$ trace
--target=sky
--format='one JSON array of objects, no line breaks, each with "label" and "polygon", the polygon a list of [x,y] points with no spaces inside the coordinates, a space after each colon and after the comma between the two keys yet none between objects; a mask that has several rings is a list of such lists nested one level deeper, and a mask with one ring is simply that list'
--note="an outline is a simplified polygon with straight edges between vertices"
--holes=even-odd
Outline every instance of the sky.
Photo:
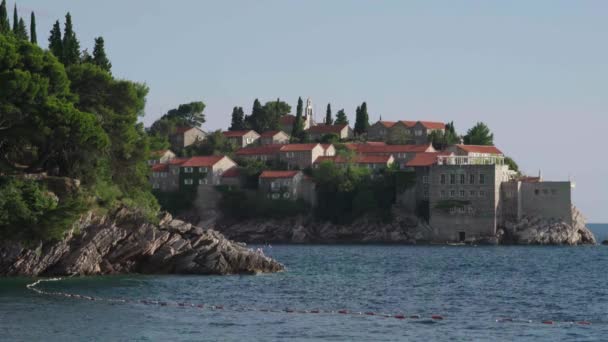
[{"label": "sky", "polygon": [[[573,201],[591,222],[608,222],[608,157],[604,153],[608,120],[608,1],[535,0],[493,1],[426,0],[414,1],[337,0],[175,1],[137,0],[19,0],[20,15],[29,23],[29,11],[36,11],[39,42],[45,47],[52,24],[58,18],[63,25],[65,12],[71,12],[75,29],[82,47],[92,51],[94,37],[103,36],[115,76],[146,83],[150,88],[144,121],[148,125],[168,110],[191,101],[204,101],[207,121],[203,128],[209,130],[228,127],[233,106],[242,106],[248,114],[256,97],[263,102],[280,98],[295,107],[299,96],[312,99],[320,121],[329,102],[334,110],[345,109],[353,124],[355,106],[367,101],[370,119],[453,121],[458,132],[463,134],[478,121],[484,121],[494,132],[496,145],[517,161],[524,172],[535,176],[541,170],[545,180],[574,180]],[[14,0],[8,0],[11,17]]]}]

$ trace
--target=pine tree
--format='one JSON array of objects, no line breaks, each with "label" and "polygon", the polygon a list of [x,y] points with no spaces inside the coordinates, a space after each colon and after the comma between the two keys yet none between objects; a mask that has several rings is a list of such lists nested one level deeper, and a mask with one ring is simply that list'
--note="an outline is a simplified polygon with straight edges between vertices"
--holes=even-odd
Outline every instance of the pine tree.
[{"label": "pine tree", "polygon": [[328,125],[332,125],[333,123],[331,108],[331,106],[328,102],[326,113],[325,124]]},{"label": "pine tree", "polygon": [[2,2],[0,5],[0,33],[4,34],[10,32],[10,25],[6,3],[6,0],[2,0]]},{"label": "pine tree", "polygon": [[334,124],[338,125],[349,124],[348,119],[345,113],[344,109],[340,109],[337,113],[336,115],[336,119],[334,123]]},{"label": "pine tree", "polygon": [[62,61],[65,66],[76,64],[80,61],[80,46],[73,28],[71,14],[68,12],[66,15],[66,19],[63,38],[63,59]]},{"label": "pine tree", "polygon": [[17,33],[18,29],[19,16],[18,18],[18,16],[16,2],[14,6],[13,20],[13,24],[12,31],[13,33]]},{"label": "pine tree", "polygon": [[104,41],[103,37],[95,38],[95,44],[93,52],[93,63],[97,65],[106,71],[111,72],[112,65],[107,57],[105,50]]},{"label": "pine tree", "polygon": [[303,136],[304,130],[304,122],[302,117],[303,113],[303,102],[301,98],[302,97],[299,97],[296,109],[296,113],[295,120],[293,124],[291,135],[293,139],[299,139]]},{"label": "pine tree", "polygon": [[26,26],[25,22],[21,17],[18,22],[17,31],[16,30],[15,35],[18,39],[25,40],[29,40],[29,36],[28,35]]},{"label": "pine tree", "polygon": [[33,11],[31,12],[30,25],[30,39],[31,43],[36,44],[37,44],[36,22],[35,15]]},{"label": "pine tree", "polygon": [[50,31],[49,44],[49,49],[61,62],[63,59],[63,48],[62,35],[59,21],[57,20],[53,26],[52,30]]},{"label": "pine tree", "polygon": [[229,129],[229,130],[233,131],[240,130],[244,129],[244,112],[242,108],[243,107],[234,107],[232,112],[231,125]]}]

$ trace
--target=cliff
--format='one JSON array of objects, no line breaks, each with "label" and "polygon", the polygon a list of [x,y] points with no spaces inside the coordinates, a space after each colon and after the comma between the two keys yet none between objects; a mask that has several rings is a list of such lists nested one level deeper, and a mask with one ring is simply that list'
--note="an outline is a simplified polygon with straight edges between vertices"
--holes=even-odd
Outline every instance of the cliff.
[{"label": "cliff", "polygon": [[140,215],[129,210],[122,208],[109,215],[96,215],[91,212],[74,225],[73,229],[60,241],[41,243],[33,247],[27,247],[22,244],[8,241],[0,242],[0,275],[13,276],[97,275],[102,274],[141,273],[216,274],[220,275],[231,274],[269,272],[277,272],[285,269],[282,265],[258,252],[249,249],[240,244],[229,240],[216,231],[203,229],[173,218],[166,213],[157,224],[151,224]]}]

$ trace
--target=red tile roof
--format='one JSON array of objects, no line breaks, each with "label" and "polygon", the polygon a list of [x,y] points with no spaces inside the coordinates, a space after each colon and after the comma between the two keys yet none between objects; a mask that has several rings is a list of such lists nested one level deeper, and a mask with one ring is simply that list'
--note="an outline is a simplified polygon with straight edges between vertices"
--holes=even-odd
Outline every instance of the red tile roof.
[{"label": "red tile roof", "polygon": [[502,155],[503,154],[499,149],[494,146],[476,145],[467,145],[461,144],[459,145],[455,145],[459,148],[469,153],[476,153],[491,154],[495,154]]},{"label": "red tile roof", "polygon": [[517,179],[517,180],[522,182],[529,183],[536,183],[541,182],[541,178],[540,177],[536,177],[524,176]]},{"label": "red tile roof", "polygon": [[422,153],[416,153],[413,159],[412,159],[406,163],[405,162],[405,166],[412,167],[416,167],[429,166],[433,165],[437,163],[437,156],[443,156],[452,155],[452,153],[444,152],[424,152]]},{"label": "red tile roof", "polygon": [[209,167],[214,165],[222,159],[225,157],[223,156],[197,156],[199,157],[194,157],[190,158],[180,165],[183,167]]},{"label": "red tile roof", "polygon": [[[363,164],[386,164],[391,160],[392,155],[384,155],[380,156],[372,155],[358,155],[353,158],[352,163]],[[314,164],[319,164],[325,161],[331,161],[338,164],[346,163],[349,161],[345,157],[341,156],[320,156],[315,160]]]},{"label": "red tile roof", "polygon": [[223,178],[235,178],[239,177],[240,173],[239,169],[236,167],[232,167],[224,172],[222,175]]},{"label": "red tile roof", "polygon": [[279,150],[282,152],[289,152],[306,151],[310,151],[320,144],[316,143],[310,143],[308,144],[292,144],[282,145],[281,149]]},{"label": "red tile roof", "polygon": [[346,147],[359,153],[365,154],[376,153],[399,153],[414,152],[418,153],[423,152],[435,152],[435,150],[431,144],[421,145],[379,145],[357,144],[346,144]]},{"label": "red tile roof", "polygon": [[181,127],[176,127],[175,132],[173,133],[178,134],[182,134],[192,129],[193,129],[193,127],[183,126]]},{"label": "red tile roof", "polygon": [[241,137],[251,132],[253,132],[257,134],[258,133],[252,130],[240,130],[238,131],[226,131],[222,132],[225,137]]},{"label": "red tile roof", "polygon": [[416,122],[416,121],[401,120],[397,122],[401,123],[407,127],[410,128],[414,126],[415,126]]},{"label": "red tile roof", "polygon": [[261,137],[268,138],[274,137],[276,135],[280,133],[283,133],[287,135],[288,134],[280,130],[276,130],[274,131],[267,131],[262,133],[261,136]]},{"label": "red tile roof", "polygon": [[377,121],[381,124],[387,128],[389,128],[393,126],[396,122],[394,121]]},{"label": "red tile roof", "polygon": [[445,123],[441,122],[423,121],[417,121],[420,122],[425,128],[434,130],[436,129],[438,130],[445,129]]},{"label": "red tile roof", "polygon": [[341,125],[319,125],[313,126],[308,129],[309,132],[314,133],[320,133],[325,134],[334,133],[339,134],[344,128],[348,126],[347,124],[343,124]]},{"label": "red tile roof", "polygon": [[417,121],[401,120],[396,122],[392,121],[377,121],[383,124],[386,128],[390,128],[392,127],[397,123],[401,123],[407,127],[410,128],[415,126],[418,122],[422,124],[425,128],[430,129],[443,129],[445,128],[445,124],[441,122],[423,121]]},{"label": "red tile roof", "polygon": [[175,158],[168,161],[169,166],[170,165],[180,165],[187,161],[189,159],[185,158]]},{"label": "red tile roof", "polygon": [[297,175],[300,171],[263,171],[259,177],[262,178],[292,178]]},{"label": "red tile roof", "polygon": [[155,172],[163,172],[168,171],[168,164],[164,164],[164,163],[162,164],[156,164],[151,167],[152,171]]},{"label": "red tile roof", "polygon": [[286,145],[278,144],[270,144],[272,145],[258,146],[242,148],[236,151],[236,155],[240,156],[255,155],[265,155],[278,154],[281,148]]},{"label": "red tile roof", "polygon": [[288,114],[283,116],[279,119],[279,123],[282,125],[292,125],[295,121],[295,116]]}]

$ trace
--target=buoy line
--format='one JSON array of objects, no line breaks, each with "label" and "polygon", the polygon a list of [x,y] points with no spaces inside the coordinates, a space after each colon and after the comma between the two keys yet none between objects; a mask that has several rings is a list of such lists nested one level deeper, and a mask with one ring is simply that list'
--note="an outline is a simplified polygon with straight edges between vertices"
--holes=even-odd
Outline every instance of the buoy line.
[{"label": "buoy line", "polygon": [[[285,313],[290,314],[322,314],[358,316],[372,316],[382,318],[388,318],[400,320],[407,320],[433,323],[444,320],[445,316],[435,314],[425,317],[418,314],[407,315],[400,313],[394,314],[370,311],[352,311],[344,309],[332,310],[323,310],[319,309],[305,310],[292,308],[276,309],[260,308],[241,306],[227,307],[223,305],[215,305],[203,303],[171,302],[155,300],[139,299],[103,298],[63,292],[52,292],[39,289],[37,286],[44,282],[54,282],[62,280],[62,278],[50,278],[46,279],[40,279],[30,284],[26,285],[26,288],[40,295],[57,296],[75,299],[94,301],[100,301],[113,303],[136,304],[167,307],[193,308],[214,311],[219,310],[241,312]],[[495,320],[496,323],[520,323],[529,324],[538,323],[546,325],[573,325],[587,326],[592,325],[592,321],[582,320],[574,321],[534,320],[530,320],[510,318],[500,318]]]}]

